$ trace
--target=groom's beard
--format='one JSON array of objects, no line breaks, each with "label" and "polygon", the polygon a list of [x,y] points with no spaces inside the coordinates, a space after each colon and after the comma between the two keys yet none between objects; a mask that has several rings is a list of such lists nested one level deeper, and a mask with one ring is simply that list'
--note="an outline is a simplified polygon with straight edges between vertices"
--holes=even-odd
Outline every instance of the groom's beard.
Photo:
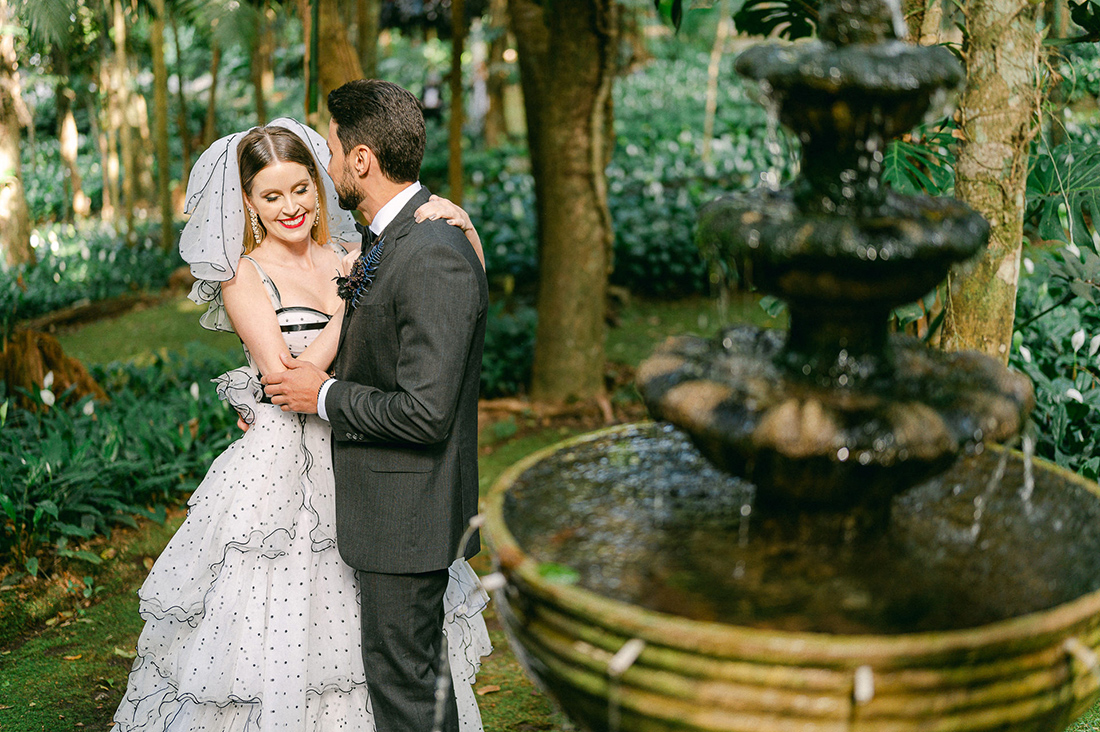
[{"label": "groom's beard", "polygon": [[351,211],[357,210],[365,196],[359,187],[345,174],[340,181],[334,180],[334,185],[338,198],[338,204],[341,209]]}]

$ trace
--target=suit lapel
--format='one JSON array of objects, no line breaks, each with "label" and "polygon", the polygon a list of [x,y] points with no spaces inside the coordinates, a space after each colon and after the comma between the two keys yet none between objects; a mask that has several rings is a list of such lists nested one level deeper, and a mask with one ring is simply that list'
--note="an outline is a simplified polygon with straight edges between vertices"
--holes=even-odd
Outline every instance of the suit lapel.
[{"label": "suit lapel", "polygon": [[[411,230],[415,223],[414,214],[417,208],[428,201],[431,195],[427,188],[423,187],[410,199],[398,214],[383,231],[381,238],[384,244],[375,279],[370,291],[364,297],[361,303],[369,302],[379,283],[379,279],[387,276],[387,261],[398,247],[400,242]],[[337,351],[337,359],[343,351],[349,322],[356,310],[346,308]],[[360,251],[374,238],[367,227],[358,226],[363,236]]]}]

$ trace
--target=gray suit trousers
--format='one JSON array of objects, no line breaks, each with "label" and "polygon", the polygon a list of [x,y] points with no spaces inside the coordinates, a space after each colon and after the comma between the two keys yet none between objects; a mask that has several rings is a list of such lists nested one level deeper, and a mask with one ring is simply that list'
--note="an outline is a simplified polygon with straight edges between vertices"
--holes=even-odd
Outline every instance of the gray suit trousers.
[{"label": "gray suit trousers", "polygon": [[[440,652],[445,642],[442,630],[444,618],[443,598],[448,582],[448,569],[417,574],[386,574],[357,570],[362,602],[362,648],[367,684],[378,732],[431,732],[434,716],[435,685],[440,671]],[[453,685],[449,685],[443,732],[459,732],[459,723]]]}]

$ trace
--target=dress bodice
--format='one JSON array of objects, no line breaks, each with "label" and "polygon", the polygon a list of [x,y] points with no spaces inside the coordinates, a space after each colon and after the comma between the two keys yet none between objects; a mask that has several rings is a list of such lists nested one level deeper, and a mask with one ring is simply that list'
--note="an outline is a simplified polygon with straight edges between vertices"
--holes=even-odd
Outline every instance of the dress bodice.
[{"label": "dress bodice", "polygon": [[[257,270],[272,302],[284,340],[291,354],[297,358],[328,323],[332,316],[313,308],[301,306],[284,307],[277,287],[274,282],[253,258],[243,254],[241,258],[249,261]],[[243,347],[250,367],[255,368],[253,360],[246,347]]]}]

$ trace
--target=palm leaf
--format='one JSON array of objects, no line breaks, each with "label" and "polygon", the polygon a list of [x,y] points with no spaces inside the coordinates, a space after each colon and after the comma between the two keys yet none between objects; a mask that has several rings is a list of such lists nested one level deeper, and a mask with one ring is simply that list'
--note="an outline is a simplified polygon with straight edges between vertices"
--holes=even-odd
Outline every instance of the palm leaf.
[{"label": "palm leaf", "polygon": [[17,16],[35,39],[46,45],[67,45],[71,36],[72,18],[77,10],[75,0],[52,0],[45,2],[38,0],[24,0],[15,6]]}]

